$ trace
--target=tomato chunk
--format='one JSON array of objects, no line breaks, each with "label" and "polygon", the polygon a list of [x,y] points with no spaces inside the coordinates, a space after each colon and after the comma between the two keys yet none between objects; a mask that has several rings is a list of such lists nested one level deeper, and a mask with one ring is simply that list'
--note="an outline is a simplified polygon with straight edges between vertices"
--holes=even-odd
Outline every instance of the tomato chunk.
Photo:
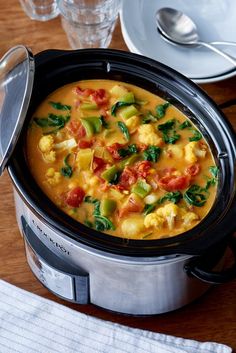
[{"label": "tomato chunk", "polygon": [[75,120],[71,120],[67,126],[67,128],[73,136],[77,137],[78,138],[82,138],[86,136],[86,131],[85,129],[80,122]]},{"label": "tomato chunk", "polygon": [[106,89],[98,89],[94,91],[91,95],[92,100],[98,105],[102,105],[107,103],[108,101],[108,96],[105,90]]},{"label": "tomato chunk", "polygon": [[158,184],[161,188],[165,190],[170,192],[175,191],[186,189],[189,185],[190,181],[190,177],[186,175],[182,176],[177,176],[171,175],[173,176],[166,176],[159,179]]},{"label": "tomato chunk", "polygon": [[85,149],[91,147],[93,145],[93,141],[92,140],[86,141],[88,140],[80,140],[78,143],[78,147],[82,149]]},{"label": "tomato chunk", "polygon": [[86,98],[90,96],[94,91],[94,90],[89,88],[83,89],[78,86],[75,89],[76,94],[77,94],[82,97]]},{"label": "tomato chunk", "polygon": [[133,168],[136,173],[137,173],[138,177],[146,178],[148,175],[150,171],[151,167],[151,162],[149,161],[140,161],[135,164]]},{"label": "tomato chunk", "polygon": [[133,169],[129,167],[125,167],[120,177],[119,181],[119,185],[125,189],[129,189],[130,186],[134,184],[137,180],[137,173]]},{"label": "tomato chunk", "polygon": [[68,206],[75,207],[79,207],[83,200],[85,196],[85,194],[84,190],[80,187],[75,187],[75,188],[71,190],[67,193],[65,201]]},{"label": "tomato chunk", "polygon": [[93,170],[95,173],[98,172],[102,171],[104,168],[106,164],[106,162],[101,158],[95,156],[93,159]]},{"label": "tomato chunk", "polygon": [[201,164],[196,163],[194,164],[192,164],[188,166],[185,170],[185,172],[186,174],[191,176],[195,176],[199,173],[201,168],[200,165]]}]

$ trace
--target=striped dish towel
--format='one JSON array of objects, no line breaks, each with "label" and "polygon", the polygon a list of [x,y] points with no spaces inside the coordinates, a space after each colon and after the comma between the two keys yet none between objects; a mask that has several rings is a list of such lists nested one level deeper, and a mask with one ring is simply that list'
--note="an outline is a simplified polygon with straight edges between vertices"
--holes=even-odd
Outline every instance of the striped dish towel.
[{"label": "striped dish towel", "polygon": [[56,303],[33,294],[0,280],[0,353],[150,353],[228,353],[233,352],[231,348],[225,345],[212,342],[207,342],[203,343],[199,342],[138,329],[135,329],[105,321],[83,314]]}]

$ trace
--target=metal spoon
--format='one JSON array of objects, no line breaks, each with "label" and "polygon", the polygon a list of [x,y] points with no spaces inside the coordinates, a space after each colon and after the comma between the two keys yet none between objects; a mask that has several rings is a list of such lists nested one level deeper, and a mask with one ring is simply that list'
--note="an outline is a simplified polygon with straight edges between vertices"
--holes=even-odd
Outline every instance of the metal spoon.
[{"label": "metal spoon", "polygon": [[[204,42],[199,39],[197,28],[195,24],[190,17],[189,17],[182,12],[171,8],[162,8],[157,11],[156,16],[156,20],[158,28],[162,35],[171,42],[177,44],[187,46],[195,46],[200,45],[208,48],[222,56],[236,66],[236,59],[227,54],[213,45],[209,43]],[[236,43],[232,42],[214,42],[215,45],[219,44],[223,44],[236,45]]]}]

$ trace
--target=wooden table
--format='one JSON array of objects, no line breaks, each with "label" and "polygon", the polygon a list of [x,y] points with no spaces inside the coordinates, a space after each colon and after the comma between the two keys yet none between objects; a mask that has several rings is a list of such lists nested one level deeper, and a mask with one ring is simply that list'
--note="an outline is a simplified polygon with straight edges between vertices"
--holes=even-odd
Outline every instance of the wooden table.
[{"label": "wooden table", "polygon": [[[82,306],[71,304],[59,299],[50,293],[35,279],[26,262],[23,243],[16,222],[11,182],[6,171],[0,179],[0,273],[1,278],[15,285],[42,296],[53,300],[79,311],[104,319],[135,327],[177,336],[204,341],[210,340],[227,344],[236,350],[236,281],[215,287],[210,290],[202,297],[195,302],[177,311],[151,317],[134,317],[115,314],[91,305]],[[69,49],[66,37],[61,27],[59,18],[46,22],[31,21],[23,12],[17,0],[0,0],[0,56],[14,45],[23,44],[29,47],[34,53],[50,48]],[[201,86],[218,104],[236,97],[236,77],[224,81]],[[123,40],[120,27],[118,22],[110,48],[128,50]],[[224,111],[236,130],[236,106]]]}]

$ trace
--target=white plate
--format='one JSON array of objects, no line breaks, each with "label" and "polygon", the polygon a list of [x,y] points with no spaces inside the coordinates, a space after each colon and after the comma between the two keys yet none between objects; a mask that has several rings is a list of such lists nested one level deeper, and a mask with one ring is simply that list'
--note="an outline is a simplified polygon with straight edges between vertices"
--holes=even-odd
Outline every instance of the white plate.
[{"label": "white plate", "polygon": [[[236,75],[236,70],[232,64],[217,54],[205,48],[185,48],[173,45],[163,40],[157,30],[155,19],[155,14],[158,9],[164,7],[170,7],[175,8],[184,12],[194,20],[199,29],[199,36],[204,41],[217,41],[224,40],[236,42],[236,27],[235,22],[236,4],[236,0],[200,0],[194,1],[172,0],[171,2],[166,0],[123,0],[120,14],[122,33],[125,41],[130,51],[150,57],[171,67],[188,77],[199,83],[215,82]],[[236,57],[236,46],[219,46],[229,54]]]}]

